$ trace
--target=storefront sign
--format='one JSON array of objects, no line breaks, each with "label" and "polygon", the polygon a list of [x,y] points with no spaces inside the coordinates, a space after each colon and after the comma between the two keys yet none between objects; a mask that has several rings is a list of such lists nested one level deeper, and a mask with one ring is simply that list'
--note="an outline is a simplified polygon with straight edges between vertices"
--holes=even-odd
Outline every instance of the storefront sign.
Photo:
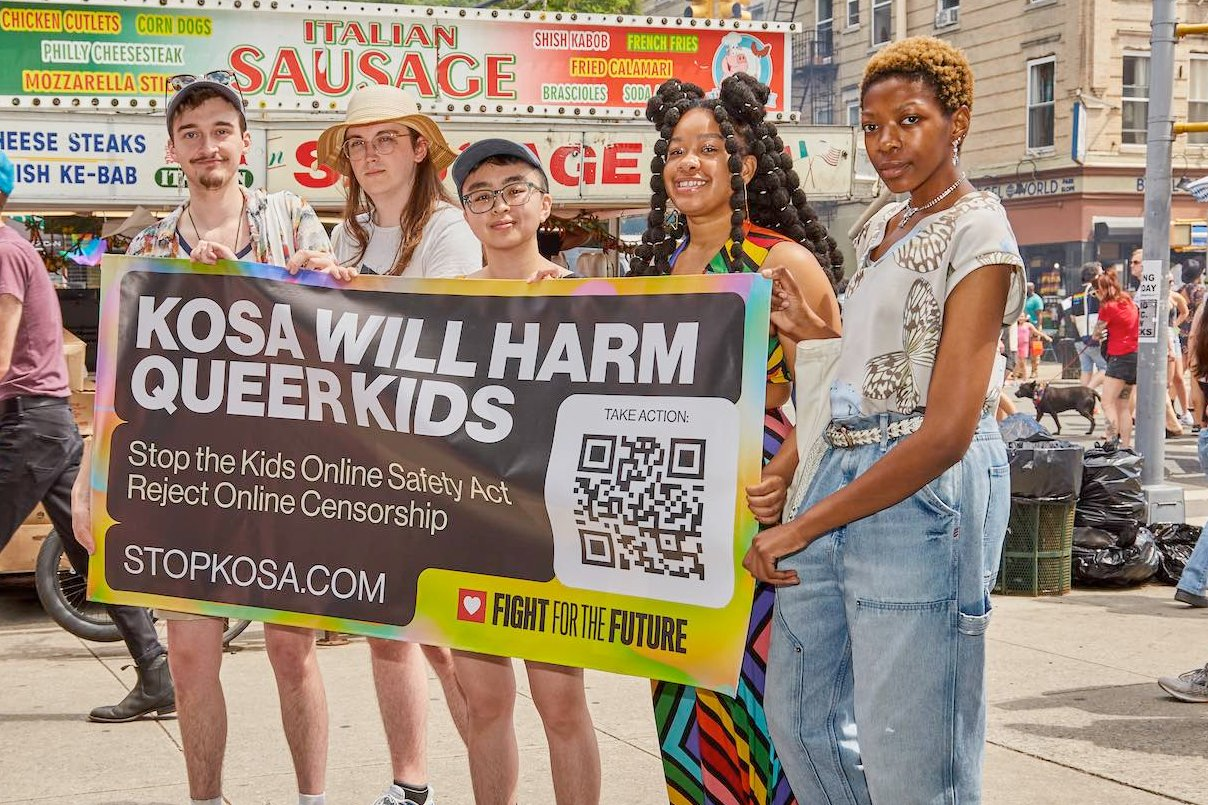
[{"label": "storefront sign", "polygon": [[[658,133],[644,121],[582,128],[531,125],[489,130],[480,125],[453,123],[440,126],[454,149],[458,151],[487,136],[507,137],[530,145],[543,161],[556,204],[596,208],[638,208],[646,205],[650,197],[650,163]],[[809,199],[846,198],[851,193],[854,151],[852,130],[844,127],[807,127],[784,125],[778,129]],[[343,178],[333,169],[315,165],[317,130],[272,129],[268,137],[268,186],[270,190],[292,190],[316,205],[330,207],[343,204]]]},{"label": "storefront sign", "polygon": [[992,192],[1004,200],[1045,197],[1075,193],[1080,191],[1079,177],[1069,176],[1058,178],[1043,179],[993,180],[976,182],[979,189]]},{"label": "storefront sign", "polygon": [[97,600],[367,634],[734,690],[755,586],[740,561],[757,529],[743,490],[759,479],[770,283],[756,275],[610,280],[554,280],[538,283],[360,277],[347,285],[310,271],[292,279],[284,270],[247,263],[198,268],[184,261],[106,258],[103,275],[92,489],[97,550],[92,559],[89,594]]},{"label": "storefront sign", "polygon": [[[70,203],[87,207],[117,202],[123,204],[177,204],[185,199],[187,184],[179,167],[166,159],[167,132],[162,120],[135,123],[128,118],[81,113],[52,117],[11,113],[0,118],[0,149],[10,157],[16,167],[16,184],[12,196],[14,205],[58,205]],[[265,134],[262,128],[251,128],[252,146],[240,171],[240,182],[247,187],[264,185]]]},{"label": "storefront sign", "polygon": [[351,92],[363,82],[390,84],[411,90],[434,110],[499,114],[637,114],[660,82],[674,77],[713,91],[727,75],[743,71],[771,87],[770,110],[789,112],[790,39],[785,26],[730,21],[729,30],[676,16],[663,25],[647,18],[385,5],[324,3],[273,10],[250,8],[222,10],[190,5],[177,11],[143,2],[111,3],[64,4],[6,4],[0,12],[0,50],[15,67],[0,74],[0,100],[80,97],[163,102],[167,76],[228,68],[234,71],[251,109],[343,110]]}]

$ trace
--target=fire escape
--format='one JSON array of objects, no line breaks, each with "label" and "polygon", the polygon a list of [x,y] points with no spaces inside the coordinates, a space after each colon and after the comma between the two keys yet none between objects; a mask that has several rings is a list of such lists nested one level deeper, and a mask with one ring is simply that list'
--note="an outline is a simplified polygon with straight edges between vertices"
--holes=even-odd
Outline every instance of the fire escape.
[{"label": "fire escape", "polygon": [[[804,124],[824,124],[847,123],[835,118],[836,83],[838,68],[834,53],[833,22],[827,22],[793,35],[792,92],[791,108],[799,112]],[[766,19],[779,22],[796,22],[800,25],[810,25],[798,17],[800,0],[765,0]],[[832,6],[840,5],[832,0]]]}]

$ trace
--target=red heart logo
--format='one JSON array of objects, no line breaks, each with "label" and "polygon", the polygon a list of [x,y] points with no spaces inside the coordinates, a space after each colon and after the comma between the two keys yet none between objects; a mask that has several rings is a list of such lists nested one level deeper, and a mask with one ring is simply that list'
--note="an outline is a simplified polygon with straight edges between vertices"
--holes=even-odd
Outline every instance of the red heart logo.
[{"label": "red heart logo", "polygon": [[457,616],[459,620],[481,623],[485,622],[487,592],[478,590],[462,589],[458,592]]}]

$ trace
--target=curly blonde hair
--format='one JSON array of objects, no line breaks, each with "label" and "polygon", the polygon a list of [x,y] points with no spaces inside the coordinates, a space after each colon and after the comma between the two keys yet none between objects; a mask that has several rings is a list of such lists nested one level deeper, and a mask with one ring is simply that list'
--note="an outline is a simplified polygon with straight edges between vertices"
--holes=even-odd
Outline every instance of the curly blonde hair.
[{"label": "curly blonde hair", "polygon": [[904,76],[924,81],[933,89],[937,98],[946,111],[951,113],[963,106],[972,109],[974,80],[969,63],[962,51],[941,39],[919,36],[891,43],[872,56],[866,66],[860,87],[861,99],[873,83],[890,76]]}]

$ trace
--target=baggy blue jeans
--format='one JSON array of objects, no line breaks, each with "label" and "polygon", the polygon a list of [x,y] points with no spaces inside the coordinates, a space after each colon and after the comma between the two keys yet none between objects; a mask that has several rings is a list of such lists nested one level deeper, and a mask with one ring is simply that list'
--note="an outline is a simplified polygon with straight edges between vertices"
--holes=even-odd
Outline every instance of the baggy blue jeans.
[{"label": "baggy blue jeans", "polygon": [[[773,741],[798,800],[811,805],[978,805],[981,801],[981,776],[985,737],[984,638],[990,615],[989,591],[994,582],[1009,513],[1009,471],[1006,451],[993,417],[983,417],[964,459],[905,501],[826,534],[778,565],[797,572],[801,584],[777,589],[767,682],[766,705]],[[857,478],[894,446],[894,439],[879,444],[827,451],[802,507],[802,511]],[[838,421],[854,430],[887,425],[896,414]]]},{"label": "baggy blue jeans", "polygon": [[[1205,529],[1201,529],[1201,534],[1186,565],[1177,585],[1178,589],[1200,596],[1208,595],[1208,539],[1204,538]],[[1202,470],[1208,475],[1208,428],[1201,428],[1198,438],[1197,447]]]}]

